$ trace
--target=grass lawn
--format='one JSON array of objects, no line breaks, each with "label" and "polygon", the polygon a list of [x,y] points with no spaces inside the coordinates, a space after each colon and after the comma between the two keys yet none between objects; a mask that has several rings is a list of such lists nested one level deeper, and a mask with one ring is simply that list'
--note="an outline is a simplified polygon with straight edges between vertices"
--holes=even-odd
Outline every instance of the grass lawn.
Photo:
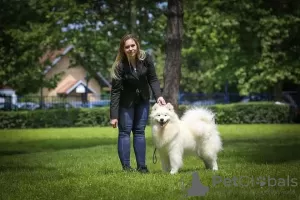
[{"label": "grass lawn", "polygon": [[[155,165],[152,161],[153,149],[149,126],[147,128],[147,163],[151,174],[128,173],[122,172],[117,155],[117,130],[109,127],[46,129],[0,130],[0,200],[38,200],[85,199],[89,200],[100,199],[173,199],[261,199],[265,200],[290,199],[300,199],[300,125],[223,125],[219,127],[225,148],[219,155],[219,171],[215,172],[205,170],[202,161],[192,157],[186,158],[184,165],[179,174],[171,175],[161,172],[159,157]],[[210,188],[204,197],[186,197],[186,191],[192,186],[192,175],[195,171],[198,174],[202,184]],[[132,150],[132,166],[135,167],[135,158]]]}]

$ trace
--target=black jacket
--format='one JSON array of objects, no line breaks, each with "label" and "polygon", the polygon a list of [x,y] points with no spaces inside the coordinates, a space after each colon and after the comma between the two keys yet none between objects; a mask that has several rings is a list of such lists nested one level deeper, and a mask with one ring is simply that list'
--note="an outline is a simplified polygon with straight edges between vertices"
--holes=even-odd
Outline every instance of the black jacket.
[{"label": "black jacket", "polygon": [[118,119],[119,113],[119,107],[130,107],[134,105],[138,100],[143,101],[150,101],[150,87],[152,91],[156,101],[161,95],[160,85],[158,80],[153,62],[150,56],[146,53],[146,58],[143,60],[138,60],[136,64],[136,74],[130,66],[127,59],[122,60],[119,65],[116,69],[116,72],[119,77],[122,77],[119,80],[115,79],[112,80],[111,96],[110,109],[110,119]]}]

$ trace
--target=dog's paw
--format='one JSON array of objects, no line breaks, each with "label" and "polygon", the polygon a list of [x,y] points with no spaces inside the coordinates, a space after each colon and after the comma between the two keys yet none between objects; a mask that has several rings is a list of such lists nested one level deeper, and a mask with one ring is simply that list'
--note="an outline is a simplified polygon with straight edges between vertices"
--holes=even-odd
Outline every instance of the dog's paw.
[{"label": "dog's paw", "polygon": [[218,167],[213,167],[212,170],[214,171],[218,171]]},{"label": "dog's paw", "polygon": [[218,171],[218,165],[214,165],[212,168],[213,171]]},{"label": "dog's paw", "polygon": [[176,170],[172,169],[170,172],[171,175],[177,174],[178,172],[178,170]]}]

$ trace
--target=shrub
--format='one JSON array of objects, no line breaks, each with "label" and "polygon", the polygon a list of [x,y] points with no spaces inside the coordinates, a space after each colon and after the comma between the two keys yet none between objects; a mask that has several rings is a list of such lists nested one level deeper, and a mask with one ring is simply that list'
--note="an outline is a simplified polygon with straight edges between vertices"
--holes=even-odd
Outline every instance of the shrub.
[{"label": "shrub", "polygon": [[[62,109],[27,111],[0,112],[0,128],[34,128],[57,127],[72,127],[95,126],[109,126],[109,107],[102,107],[100,108],[96,108],[90,109],[86,108],[76,109],[67,109],[69,110]],[[255,102],[251,103],[225,104],[206,106],[216,113],[216,122],[219,124],[235,124],[268,123],[290,123],[290,110],[288,105],[277,105],[271,102]],[[178,115],[181,116],[183,113],[189,106],[179,105]]]},{"label": "shrub", "polygon": [[[246,105],[242,103],[243,104],[234,104],[223,108],[219,106],[216,108],[220,111],[221,110],[224,112],[222,117],[217,116],[218,123],[227,124],[229,123],[234,124],[239,124],[243,123],[247,124],[254,123],[289,123],[289,105],[277,105],[273,103],[267,102],[263,102],[259,103],[253,102]],[[221,114],[222,112],[217,112],[217,114]]]},{"label": "shrub", "polygon": [[[272,102],[251,102],[249,103],[222,104],[208,106],[206,107],[210,109],[215,112],[216,116],[216,122],[219,124],[249,124],[256,123],[254,124],[264,123],[268,124],[275,123],[291,123],[290,116],[290,109],[288,105],[278,105]],[[179,110],[179,115],[180,115],[190,106],[182,106]]]},{"label": "shrub", "polygon": [[108,126],[110,123],[109,108],[107,107],[102,107],[100,108],[93,108],[91,109],[87,108],[81,109],[78,115],[78,117],[74,125],[77,126]]}]

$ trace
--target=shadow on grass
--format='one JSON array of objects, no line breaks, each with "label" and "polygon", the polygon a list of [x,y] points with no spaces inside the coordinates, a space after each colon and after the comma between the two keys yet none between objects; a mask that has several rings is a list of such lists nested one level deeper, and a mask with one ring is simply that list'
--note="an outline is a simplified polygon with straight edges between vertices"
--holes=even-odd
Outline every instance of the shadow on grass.
[{"label": "shadow on grass", "polygon": [[75,149],[86,148],[97,146],[115,145],[116,144],[116,140],[112,138],[89,138],[81,139],[72,138],[68,139],[55,139],[24,141],[6,143],[4,142],[0,143],[0,156],[6,156],[30,153],[54,150]]},{"label": "shadow on grass", "polygon": [[[298,137],[293,138],[289,137],[279,137],[277,138],[264,138],[256,139],[252,138],[248,139],[232,139],[224,140],[224,147],[225,153],[224,151],[223,157],[231,156],[238,157],[242,157],[246,159],[246,161],[258,163],[270,164],[274,164],[300,160],[300,154],[296,153],[300,150],[300,141]],[[226,152],[227,150],[230,151],[228,154]]]}]

